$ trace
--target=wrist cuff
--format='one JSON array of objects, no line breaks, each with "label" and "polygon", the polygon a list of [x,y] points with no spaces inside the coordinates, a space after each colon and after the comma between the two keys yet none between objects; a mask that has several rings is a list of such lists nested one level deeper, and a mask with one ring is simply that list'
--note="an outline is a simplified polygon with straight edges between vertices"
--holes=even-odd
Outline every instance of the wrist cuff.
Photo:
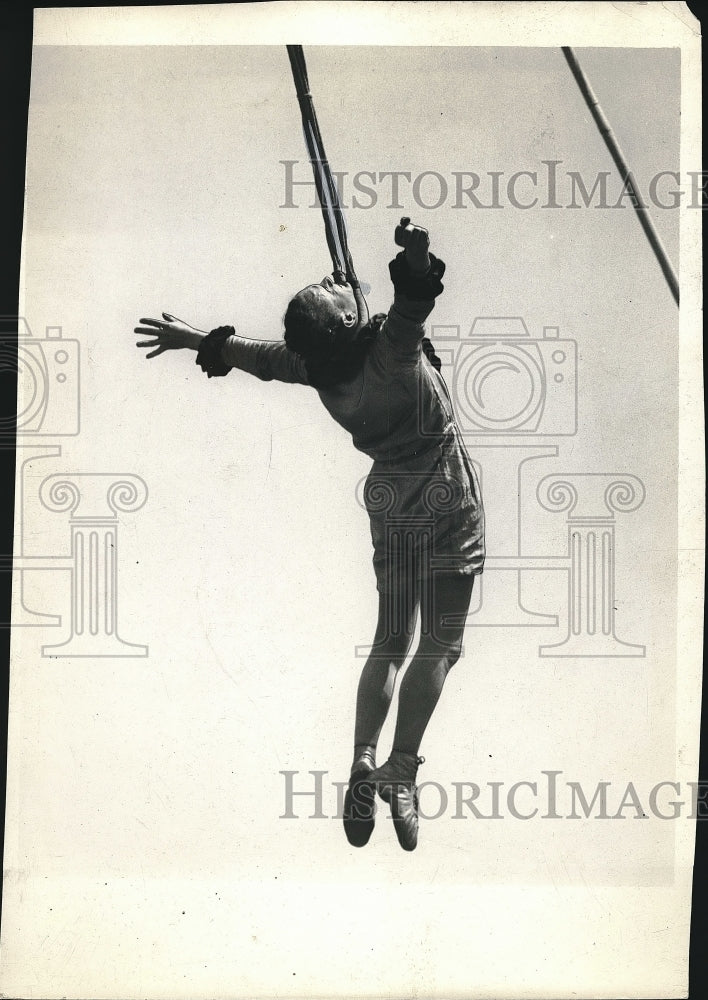
[{"label": "wrist cuff", "polygon": [[220,354],[227,338],[235,334],[235,329],[229,325],[212,330],[201,342],[196,358],[196,362],[209,378],[216,376],[225,376],[230,372],[232,367],[224,363]]}]

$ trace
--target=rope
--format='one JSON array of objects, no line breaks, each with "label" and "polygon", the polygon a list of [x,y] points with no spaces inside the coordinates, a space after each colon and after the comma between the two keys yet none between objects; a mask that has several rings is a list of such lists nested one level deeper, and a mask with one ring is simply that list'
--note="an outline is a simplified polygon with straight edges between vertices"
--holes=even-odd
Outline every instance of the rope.
[{"label": "rope", "polygon": [[633,178],[614,134],[603,112],[598,100],[571,47],[565,46],[562,51],[589,110],[620,174],[626,191],[630,194],[637,216],[657,259],[675,302],[679,305],[679,287],[677,278],[660,237],[633,183]]},{"label": "rope", "polygon": [[344,216],[340,205],[338,192],[325,151],[310,90],[305,59],[302,46],[288,45],[287,49],[301,113],[304,137],[312,167],[316,189],[322,212],[327,243],[332,262],[335,281],[342,283],[346,280],[351,284],[357,301],[360,325],[368,320],[368,311],[353,264],[348,244],[348,236]]}]

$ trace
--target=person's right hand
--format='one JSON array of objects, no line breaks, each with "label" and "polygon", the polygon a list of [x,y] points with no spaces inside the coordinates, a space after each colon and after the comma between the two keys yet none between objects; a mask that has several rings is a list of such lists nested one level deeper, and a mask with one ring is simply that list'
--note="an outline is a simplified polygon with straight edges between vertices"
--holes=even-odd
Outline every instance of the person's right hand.
[{"label": "person's right hand", "polygon": [[201,342],[207,334],[166,313],[162,313],[163,319],[159,320],[148,318],[140,319],[141,326],[136,327],[134,331],[136,334],[152,336],[154,340],[137,342],[136,346],[142,348],[156,348],[146,355],[146,359],[154,357],[169,350],[188,349],[198,351]]}]

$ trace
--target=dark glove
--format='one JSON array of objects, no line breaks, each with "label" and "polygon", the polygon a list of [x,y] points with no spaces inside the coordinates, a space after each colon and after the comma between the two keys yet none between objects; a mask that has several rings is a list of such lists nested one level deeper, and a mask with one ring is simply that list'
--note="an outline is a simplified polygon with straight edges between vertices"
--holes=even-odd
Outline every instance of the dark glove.
[{"label": "dark glove", "polygon": [[231,370],[232,366],[226,365],[221,358],[221,351],[227,338],[235,334],[235,329],[229,325],[212,330],[202,341],[197,353],[196,362],[209,377],[220,376],[226,376]]},{"label": "dark glove", "polygon": [[445,271],[446,265],[442,260],[429,253],[431,265],[428,271],[423,274],[415,272],[411,269],[406,258],[406,253],[402,250],[389,265],[390,275],[395,291],[401,293],[411,300],[415,301],[432,300],[442,293],[444,287],[441,281]]}]

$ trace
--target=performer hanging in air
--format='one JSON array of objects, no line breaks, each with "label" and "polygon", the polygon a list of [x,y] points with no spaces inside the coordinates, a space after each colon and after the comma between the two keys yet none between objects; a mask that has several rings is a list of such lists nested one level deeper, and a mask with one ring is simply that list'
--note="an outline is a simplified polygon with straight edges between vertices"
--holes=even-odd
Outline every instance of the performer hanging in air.
[{"label": "performer hanging in air", "polygon": [[[163,319],[143,319],[134,332],[154,338],[138,342],[150,359],[170,349],[196,349],[198,365],[210,376],[223,376],[236,367],[259,378],[313,386],[330,415],[352,435],[354,446],[375,460],[364,490],[370,522],[379,602],[378,620],[371,651],[363,668],[357,692],[353,764],[344,806],[344,828],[350,844],[366,845],[374,828],[376,791],[390,806],[398,841],[406,851],[416,848],[418,831],[417,769],[424,759],[418,756],[423,735],[440,697],[447,674],[458,659],[475,575],[482,572],[484,560],[484,519],[479,483],[456,424],[451,402],[424,325],[443,286],[444,263],[429,252],[428,232],[404,219],[406,248],[389,265],[395,298],[387,315],[379,314],[361,324],[361,300],[350,284],[328,277],[301,290],[289,303],[284,320],[284,341],[256,341],[237,336],[232,327],[221,327],[206,334],[163,312]],[[419,610],[421,614],[420,642],[401,681],[392,751],[384,765],[376,767],[377,742],[391,704],[396,678],[408,655]]]}]

